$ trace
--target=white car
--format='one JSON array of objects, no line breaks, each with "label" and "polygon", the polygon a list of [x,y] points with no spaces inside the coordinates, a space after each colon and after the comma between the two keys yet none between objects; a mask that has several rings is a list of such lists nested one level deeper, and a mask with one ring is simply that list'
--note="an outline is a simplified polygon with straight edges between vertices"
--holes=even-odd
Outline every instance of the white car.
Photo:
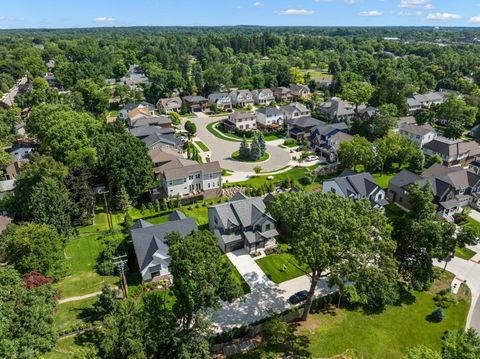
[{"label": "white car", "polygon": [[311,156],[306,157],[306,161],[309,162],[317,161],[320,159],[318,158],[320,157],[316,156],[311,155]]}]

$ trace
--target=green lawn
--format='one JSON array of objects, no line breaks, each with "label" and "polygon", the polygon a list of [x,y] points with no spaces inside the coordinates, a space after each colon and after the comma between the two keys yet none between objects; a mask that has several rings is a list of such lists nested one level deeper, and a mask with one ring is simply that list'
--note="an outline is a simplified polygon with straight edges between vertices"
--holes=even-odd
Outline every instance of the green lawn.
[{"label": "green lawn", "polygon": [[323,78],[331,78],[334,76],[330,74],[329,75],[328,70],[324,70],[316,68],[314,69],[302,69],[301,71],[304,75],[309,74],[311,79],[313,80],[317,80]]},{"label": "green lawn", "polygon": [[455,256],[463,259],[468,260],[472,258],[476,253],[476,252],[468,248],[458,248],[458,246],[455,250]]},{"label": "green lawn", "polygon": [[[282,181],[288,177],[298,182],[302,178],[304,177],[308,169],[303,167],[295,167],[288,171],[283,172],[272,176],[274,177],[273,182],[278,183]],[[253,177],[245,181],[239,182],[235,182],[234,186],[241,186],[260,187],[266,183],[271,181],[267,179],[268,175],[266,173],[265,175]]]},{"label": "green lawn", "polygon": [[67,258],[66,262],[70,272],[68,276],[59,282],[57,286],[60,289],[62,298],[88,294],[94,292],[99,291],[104,283],[117,284],[119,279],[115,276],[100,276],[96,271],[96,260],[103,248],[102,236],[94,235],[96,236],[86,236],[71,239],[68,243],[65,250]]},{"label": "green lawn", "polygon": [[45,359],[58,359],[71,358],[75,352],[80,350],[82,348],[81,344],[76,344],[76,337],[70,337],[58,340],[57,344],[51,352],[44,355]]},{"label": "green lawn", "polygon": [[465,217],[467,218],[468,225],[472,227],[474,229],[480,234],[480,223],[475,220],[469,216]]},{"label": "green lawn", "polygon": [[[108,224],[107,217],[103,210],[103,207],[98,207],[96,216],[95,214],[94,224],[87,226],[81,227],[77,227],[78,232],[80,236],[87,236],[95,234],[100,234],[105,232],[109,230]],[[121,225],[124,220],[124,214],[120,213],[111,214],[112,218],[113,227],[114,231],[119,231],[122,229]]]},{"label": "green lawn", "polygon": [[232,271],[232,274],[234,279],[239,285],[242,288],[243,294],[247,294],[251,291],[249,286],[248,284],[241,275],[236,268],[231,262],[225,254],[221,257],[223,258],[225,262],[227,262]]},{"label": "green lawn", "polygon": [[[433,301],[436,292],[450,285],[453,275],[447,272],[436,282],[430,291],[422,292],[403,293],[401,302],[396,305],[388,305],[383,312],[376,314],[367,314],[360,310],[352,310],[342,309],[315,314],[311,314],[309,320],[297,327],[297,335],[302,338],[311,357],[320,358],[329,358],[344,353],[348,350],[353,350],[358,354],[358,358],[373,359],[403,359],[406,351],[410,348],[421,344],[436,350],[441,349],[441,340],[445,331],[464,328],[470,304],[470,294],[467,287],[462,285],[458,296],[459,302],[455,305],[445,310],[445,319],[439,323],[434,323],[427,320],[428,316],[436,307]],[[263,348],[237,357],[246,358],[262,358],[267,349]],[[273,349],[275,357],[280,357]]]},{"label": "green lawn", "polygon": [[[235,142],[241,142],[244,138],[233,133],[224,133],[218,126],[219,122],[214,122],[209,124],[208,124],[206,128],[211,133],[216,137],[225,140]],[[273,141],[281,138],[274,134],[265,134],[265,141]],[[247,142],[252,140],[247,138]]]},{"label": "green lawn", "polygon": [[58,305],[54,317],[54,323],[56,328],[60,329],[68,327],[72,325],[80,322],[80,319],[88,319],[88,321],[93,321],[98,318],[93,311],[92,306],[97,301],[98,297],[93,297],[78,301],[70,302]]},{"label": "green lawn", "polygon": [[209,150],[209,148],[201,141],[195,141],[195,144],[204,152],[208,152]]},{"label": "green lawn", "polygon": [[[290,252],[289,254],[285,249],[284,253],[278,254],[272,254],[257,260],[256,262],[269,279],[276,283],[280,283],[303,275],[308,271],[308,266],[304,265],[300,265],[294,256]],[[286,267],[285,271],[283,268],[284,264]]]},{"label": "green lawn", "polygon": [[243,162],[249,162],[254,163],[259,162],[263,162],[268,160],[270,156],[268,153],[264,153],[264,155],[259,159],[255,161],[247,160],[240,159],[240,156],[239,151],[236,151],[231,155],[232,159]]}]

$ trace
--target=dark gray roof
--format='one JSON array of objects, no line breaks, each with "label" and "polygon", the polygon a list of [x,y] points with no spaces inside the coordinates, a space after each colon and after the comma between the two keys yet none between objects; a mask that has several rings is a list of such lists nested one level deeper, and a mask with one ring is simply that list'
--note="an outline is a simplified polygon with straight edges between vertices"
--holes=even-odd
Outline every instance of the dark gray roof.
[{"label": "dark gray roof", "polygon": [[169,215],[168,219],[169,221],[173,221],[182,220],[187,218],[183,212],[178,210],[175,210]]},{"label": "dark gray roof", "polygon": [[368,198],[368,196],[377,191],[382,190],[372,177],[370,173],[366,172],[357,174],[351,174],[351,172],[343,172],[339,177],[332,179],[339,186],[342,191],[347,197],[351,195],[357,196],[364,197]]},{"label": "dark gray roof", "polygon": [[401,128],[400,130],[403,131],[417,135],[422,136],[435,131],[433,127],[427,124],[423,125],[409,124],[404,124]]},{"label": "dark gray roof", "polygon": [[257,108],[256,112],[259,113],[263,114],[268,117],[273,116],[279,115],[283,115],[285,113],[279,109],[278,109],[275,107],[266,107],[268,108],[258,109]]},{"label": "dark gray roof", "polygon": [[164,241],[167,234],[174,232],[178,232],[182,235],[185,236],[191,233],[192,231],[197,230],[197,226],[193,218],[187,218],[179,220],[168,222],[156,225],[152,225],[151,223],[144,221],[138,226],[138,222],[133,226],[130,231],[136,255],[140,270],[143,270],[152,260],[154,254],[158,251],[164,256],[168,256],[168,247]]},{"label": "dark gray roof", "polygon": [[403,188],[416,182],[425,183],[425,182],[424,178],[408,170],[402,170],[402,171],[397,174],[397,175],[390,179],[389,184],[391,183],[392,184],[398,187]]},{"label": "dark gray roof", "polygon": [[231,101],[232,100],[228,93],[213,93],[208,96],[208,99],[210,103],[216,103],[219,99],[226,98]]},{"label": "dark gray roof", "polygon": [[303,128],[309,128],[317,126],[321,126],[327,124],[324,122],[309,116],[305,116],[290,121],[290,124]]},{"label": "dark gray roof", "polygon": [[338,131],[348,131],[348,126],[343,122],[339,122],[341,123],[324,124],[324,123],[317,126],[311,130],[311,133],[315,135],[322,136],[327,136],[333,132]]},{"label": "dark gray roof", "polygon": [[187,96],[182,98],[187,101],[192,103],[193,102],[200,102],[207,101],[209,100],[202,96]]}]

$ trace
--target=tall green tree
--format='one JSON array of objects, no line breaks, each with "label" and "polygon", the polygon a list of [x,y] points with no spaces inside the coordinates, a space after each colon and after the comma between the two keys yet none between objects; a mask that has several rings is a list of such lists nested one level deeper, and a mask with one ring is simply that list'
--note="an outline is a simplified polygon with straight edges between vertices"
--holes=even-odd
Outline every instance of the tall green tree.
[{"label": "tall green tree", "polygon": [[347,287],[356,293],[356,298],[352,297],[355,303],[372,308],[381,308],[387,303],[393,302],[397,297],[397,270],[394,258],[395,244],[390,237],[390,228],[385,217],[380,211],[373,209],[368,201],[355,201],[329,193],[293,193],[278,195],[269,206],[270,213],[287,229],[293,251],[300,262],[309,266],[306,274],[310,279],[310,289],[304,308],[302,320],[306,320],[309,314],[317,285],[322,278],[339,286],[343,292]]},{"label": "tall green tree", "polygon": [[80,165],[80,166],[70,171],[65,181],[65,183],[68,189],[73,207],[71,211],[73,224],[84,226],[92,223],[95,213],[95,195],[92,189],[92,175],[88,166],[86,165]]},{"label": "tall green tree", "polygon": [[355,111],[358,111],[358,106],[361,104],[366,104],[370,99],[375,89],[372,85],[366,82],[351,82],[353,83],[348,83],[343,86],[342,99],[351,102],[355,105]]},{"label": "tall green tree", "polygon": [[443,346],[442,353],[442,359],[472,359],[480,357],[480,338],[477,332],[472,328],[466,330],[460,329],[447,332],[442,341]]},{"label": "tall green tree", "polygon": [[477,108],[467,105],[464,99],[454,96],[450,96],[438,107],[437,112],[438,118],[444,121],[446,127],[444,134],[446,137],[456,139],[461,137],[466,128],[470,127],[474,124],[478,110]]},{"label": "tall green tree", "polygon": [[245,136],[244,136],[239,148],[239,158],[245,160],[250,158],[250,148]]},{"label": "tall green tree", "polygon": [[341,164],[347,168],[356,169],[358,165],[362,165],[366,167],[371,163],[374,157],[374,154],[372,150],[372,143],[365,138],[357,135],[355,135],[352,141],[345,142],[341,143],[338,152]]},{"label": "tall green tree", "polygon": [[61,278],[64,274],[64,243],[54,227],[44,224],[29,223],[25,225],[9,225],[5,231],[0,236],[0,247],[2,255],[6,262],[22,274],[28,273],[36,270],[55,279]]}]

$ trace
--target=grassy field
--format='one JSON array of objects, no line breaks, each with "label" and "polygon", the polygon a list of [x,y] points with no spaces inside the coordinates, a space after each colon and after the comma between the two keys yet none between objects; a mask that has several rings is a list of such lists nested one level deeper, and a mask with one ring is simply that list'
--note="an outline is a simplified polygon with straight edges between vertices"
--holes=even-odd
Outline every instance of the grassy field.
[{"label": "grassy field", "polygon": [[470,226],[478,232],[480,236],[480,223],[475,220],[469,216],[467,216],[467,222],[469,226]]},{"label": "grassy field", "polygon": [[201,141],[195,141],[195,144],[204,152],[208,152],[209,150],[209,148]]},{"label": "grassy field", "polygon": [[318,80],[324,78],[331,78],[334,76],[328,73],[328,69],[321,69],[315,68],[313,69],[302,69],[301,71],[304,75],[309,74],[311,79],[314,80]]},{"label": "grassy field", "polygon": [[[434,284],[430,291],[420,292],[403,293],[402,298],[397,304],[387,306],[383,312],[375,314],[368,314],[360,310],[339,309],[310,315],[310,319],[297,328],[297,336],[301,337],[306,349],[311,357],[328,358],[344,353],[348,350],[352,350],[356,352],[359,358],[378,359],[402,359],[409,348],[422,344],[438,351],[441,347],[441,341],[444,331],[464,328],[470,304],[470,292],[463,284],[457,297],[459,303],[445,310],[445,319],[439,323],[433,323],[427,319],[429,315],[436,307],[432,299],[439,290],[449,286],[454,275],[446,272]],[[267,349],[261,349],[237,357],[242,358],[263,358]],[[270,357],[281,357],[277,354]],[[272,348],[268,348],[268,352],[272,352]]]},{"label": "grassy field", "polygon": [[117,284],[120,278],[114,276],[101,276],[96,271],[96,260],[103,248],[102,236],[95,235],[93,236],[85,236],[72,239],[68,243],[65,251],[67,257],[66,262],[69,268],[70,275],[65,278],[58,283],[58,288],[60,289],[62,298],[88,294],[94,292],[99,291],[104,283]]},{"label": "grassy field", "polygon": [[92,297],[90,298],[78,301],[70,302],[58,305],[54,317],[54,323],[57,329],[61,329],[77,323],[82,319],[88,319],[90,322],[98,318],[93,311],[92,306],[97,301],[98,297]]},{"label": "grassy field", "polygon": [[244,162],[249,162],[254,163],[259,162],[263,162],[269,159],[270,155],[268,153],[264,153],[264,155],[259,159],[255,161],[246,160],[240,159],[240,155],[239,151],[235,151],[231,156],[233,160]]},{"label": "grassy field", "polygon": [[[276,283],[280,283],[303,275],[308,271],[308,267],[305,265],[301,266],[292,254],[285,252],[287,253],[275,254],[269,255],[255,261],[267,276],[271,280]],[[284,264],[286,268],[284,271]]]}]

